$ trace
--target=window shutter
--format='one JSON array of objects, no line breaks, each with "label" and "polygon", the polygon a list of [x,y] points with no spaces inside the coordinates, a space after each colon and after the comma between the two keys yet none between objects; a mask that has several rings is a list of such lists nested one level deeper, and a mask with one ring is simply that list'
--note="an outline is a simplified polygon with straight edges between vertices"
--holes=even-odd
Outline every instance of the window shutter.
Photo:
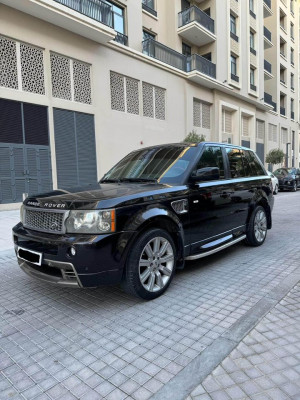
[{"label": "window shutter", "polygon": [[193,125],[197,127],[201,127],[201,102],[194,99],[193,102]]},{"label": "window shutter", "polygon": [[263,140],[264,138],[264,122],[262,121],[257,120],[256,123],[256,138],[259,139]]},{"label": "window shutter", "polygon": [[110,75],[111,97],[111,108],[114,110],[121,111],[125,112],[125,98],[124,81],[124,77],[121,75],[111,71]]},{"label": "window shutter", "polygon": [[246,117],[242,117],[242,136],[249,136],[249,118]]},{"label": "window shutter", "polygon": [[210,105],[205,103],[202,103],[202,127],[206,129],[210,129]]},{"label": "window shutter", "polygon": [[223,132],[229,134],[233,133],[232,132],[232,113],[227,110],[223,110],[224,114],[223,123]]}]

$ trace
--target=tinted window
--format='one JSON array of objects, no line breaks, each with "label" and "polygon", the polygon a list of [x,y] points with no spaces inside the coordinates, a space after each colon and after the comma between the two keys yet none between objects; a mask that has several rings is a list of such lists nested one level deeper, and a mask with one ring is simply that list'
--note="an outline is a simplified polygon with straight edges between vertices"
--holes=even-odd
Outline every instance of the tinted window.
[{"label": "tinted window", "polygon": [[242,151],[240,149],[232,148],[226,148],[226,150],[228,157],[231,176],[233,178],[245,177],[246,175],[244,168]]},{"label": "tinted window", "polygon": [[249,177],[253,176],[252,171],[249,160],[246,155],[244,150],[241,150],[243,163],[244,167],[245,176],[248,177]]},{"label": "tinted window", "polygon": [[203,152],[199,161],[196,168],[198,172],[198,170],[203,170],[206,168],[212,168],[214,167],[219,169],[219,171],[220,179],[224,179],[225,175],[224,174],[224,165],[222,152],[221,147],[213,146],[208,146],[210,147],[205,147],[204,152]]},{"label": "tinted window", "polygon": [[254,152],[250,151],[245,151],[246,154],[249,161],[250,166],[252,171],[252,175],[255,176],[259,176],[266,175],[265,171],[257,157]]}]

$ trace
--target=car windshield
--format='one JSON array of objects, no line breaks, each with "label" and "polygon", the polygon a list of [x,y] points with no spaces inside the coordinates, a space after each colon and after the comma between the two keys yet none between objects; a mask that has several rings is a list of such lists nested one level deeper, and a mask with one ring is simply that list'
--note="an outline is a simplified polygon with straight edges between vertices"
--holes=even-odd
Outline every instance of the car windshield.
[{"label": "car windshield", "polygon": [[144,149],[133,152],[128,155],[118,163],[101,179],[100,183],[107,182],[144,182],[179,183],[182,179],[198,147],[183,144],[181,145],[172,145],[160,147],[156,147]]},{"label": "car windshield", "polygon": [[288,170],[283,168],[282,168],[275,170],[274,173],[275,176],[284,176],[288,175]]}]

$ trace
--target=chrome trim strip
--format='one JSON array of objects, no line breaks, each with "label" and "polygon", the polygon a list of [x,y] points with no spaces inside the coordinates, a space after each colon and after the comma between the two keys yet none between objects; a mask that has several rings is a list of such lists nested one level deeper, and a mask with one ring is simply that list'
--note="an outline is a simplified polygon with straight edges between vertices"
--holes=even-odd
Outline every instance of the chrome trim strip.
[{"label": "chrome trim strip", "polygon": [[[17,249],[17,257],[25,261],[30,262],[33,264],[40,266],[41,266],[42,257],[42,253],[40,252],[36,252],[29,249],[18,246]],[[31,253],[35,254],[39,256],[39,260],[38,262],[34,262],[27,260],[19,255],[19,251],[20,249],[28,252]]]},{"label": "chrome trim strip", "polygon": [[245,239],[246,237],[246,235],[242,235],[242,236],[236,239],[217,248],[206,252],[186,257],[185,256],[185,260],[194,260],[205,257],[218,252]]},{"label": "chrome trim strip", "polygon": [[232,234],[227,236],[226,236],[222,238],[216,240],[208,243],[202,246],[200,247],[204,249],[208,248],[213,247],[226,241],[230,239],[232,239],[233,235]]},{"label": "chrome trim strip", "polygon": [[39,271],[37,271],[32,268],[24,261],[19,261],[20,268],[27,274],[32,277],[49,283],[54,284],[61,286],[68,287],[74,287],[78,288],[80,287],[78,283],[74,281],[74,282],[61,279],[61,278],[45,274]]}]

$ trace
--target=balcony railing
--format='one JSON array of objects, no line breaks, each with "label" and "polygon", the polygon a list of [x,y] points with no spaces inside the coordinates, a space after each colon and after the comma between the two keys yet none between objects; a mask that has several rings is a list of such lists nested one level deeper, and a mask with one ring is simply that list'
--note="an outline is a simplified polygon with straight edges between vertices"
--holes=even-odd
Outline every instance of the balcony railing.
[{"label": "balcony railing", "polygon": [[214,20],[208,15],[197,7],[193,6],[183,11],[178,14],[178,26],[179,28],[188,24],[193,21],[197,22],[202,26],[211,32],[214,33]]},{"label": "balcony railing", "polygon": [[128,36],[125,35],[119,32],[117,32],[117,34],[114,40],[115,41],[126,46],[128,45]]},{"label": "balcony railing", "polygon": [[237,42],[239,41],[239,37],[233,32],[230,32],[230,34],[231,38]]},{"label": "balcony railing", "polygon": [[196,70],[215,79],[216,79],[216,64],[215,64],[203,57],[197,54],[194,54],[194,55],[187,57],[187,72],[191,71]]},{"label": "balcony railing", "polygon": [[286,115],[286,112],[285,107],[280,106],[280,114],[284,116]]},{"label": "balcony railing", "polygon": [[271,10],[271,0],[264,0],[264,2]]},{"label": "balcony railing", "polygon": [[270,31],[264,26],[264,35],[271,43],[271,40],[272,36]]},{"label": "balcony railing", "polygon": [[160,43],[153,39],[149,38],[142,42],[143,48],[143,53],[160,61],[179,69],[186,72],[187,58],[186,56]]},{"label": "balcony railing", "polygon": [[295,115],[294,111],[291,111],[291,119],[294,120],[295,119]]},{"label": "balcony railing", "polygon": [[216,77],[216,65],[202,56],[195,54],[190,56],[186,56],[150,38],[143,41],[143,53],[158,60],[181,70],[185,72],[190,72],[196,70],[215,79]]},{"label": "balcony railing", "polygon": [[273,101],[272,96],[268,93],[264,92],[264,102],[272,106],[273,106],[273,109],[276,113],[277,109],[277,104]]},{"label": "balcony railing", "polygon": [[231,79],[236,82],[239,82],[239,77],[236,75],[232,73],[231,74]]},{"label": "balcony railing", "polygon": [[272,65],[266,60],[264,60],[264,70],[265,70],[271,74],[272,74]]},{"label": "balcony railing", "polygon": [[53,0],[72,9],[86,16],[104,24],[110,27],[113,27],[113,20],[112,7],[106,3],[100,0]]},{"label": "balcony railing", "polygon": [[255,19],[256,19],[256,15],[251,9],[249,12],[251,16]]},{"label": "balcony railing", "polygon": [[252,84],[250,84],[250,88],[251,90],[256,92],[257,88],[256,85]]},{"label": "balcony railing", "polygon": [[150,13],[155,16],[157,16],[157,10],[156,12],[155,7],[154,0],[142,0],[142,8],[146,11]]},{"label": "balcony railing", "polygon": [[257,54],[255,49],[252,47],[250,47],[250,51],[253,55],[257,56],[255,55]]}]

